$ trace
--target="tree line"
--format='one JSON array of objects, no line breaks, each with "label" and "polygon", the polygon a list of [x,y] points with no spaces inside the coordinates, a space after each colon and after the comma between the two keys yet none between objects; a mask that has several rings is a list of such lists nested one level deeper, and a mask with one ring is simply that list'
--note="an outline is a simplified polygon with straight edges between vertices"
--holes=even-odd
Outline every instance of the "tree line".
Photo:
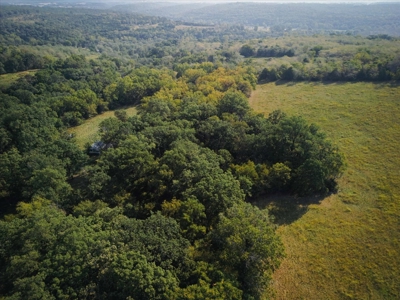
[{"label": "tree line", "polygon": [[[307,46],[300,42],[302,46],[289,42],[293,47],[282,47],[279,45],[266,45],[256,46],[248,44],[242,45],[239,50],[239,54],[251,61],[251,59],[256,59],[265,58],[268,60],[258,64],[259,68],[258,78],[259,82],[267,82],[280,80],[295,81],[379,81],[400,80],[400,55],[396,49],[397,41],[388,39],[384,36],[379,37],[371,37],[367,39],[352,37],[347,38],[347,43],[366,43],[365,40],[385,40],[391,48],[383,50],[379,47],[368,47],[364,46],[352,47],[341,46],[335,49],[331,44],[325,43]],[[336,43],[334,35],[331,40]],[[344,43],[340,39],[338,43]],[[276,58],[282,58],[280,61]],[[326,41],[331,42],[328,38]],[[274,58],[276,62],[272,62]]]}]

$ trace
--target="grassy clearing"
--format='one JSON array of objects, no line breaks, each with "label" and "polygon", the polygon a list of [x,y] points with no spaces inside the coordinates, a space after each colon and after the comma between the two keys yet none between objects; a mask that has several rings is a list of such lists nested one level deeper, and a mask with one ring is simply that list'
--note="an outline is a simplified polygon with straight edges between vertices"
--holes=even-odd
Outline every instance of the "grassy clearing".
[{"label": "grassy clearing", "polygon": [[387,84],[359,83],[337,83],[333,84],[313,83],[291,83],[278,85],[273,83],[258,86],[249,101],[255,110],[267,114],[276,109],[280,109],[292,115],[301,115],[311,122],[318,124],[331,140],[338,145],[347,158],[348,168],[339,182],[340,188],[339,192],[324,199],[318,204],[310,204],[305,212],[302,207],[298,218],[291,222],[283,223],[278,230],[285,244],[287,257],[279,269],[274,275],[274,286],[277,292],[276,299],[400,299],[400,119],[400,86]]},{"label": "grassy clearing", "polygon": [[34,69],[36,70],[29,70],[20,72],[4,74],[0,75],[0,90],[8,88],[11,84],[20,78],[24,77],[28,75],[34,75],[38,70]]},{"label": "grassy clearing", "polygon": [[[254,39],[245,42],[250,45],[255,49],[266,47],[274,47],[289,48],[293,50],[296,56],[291,57],[268,57],[264,58],[258,57],[245,59],[260,72],[264,68],[274,67],[276,68],[282,65],[287,65],[295,63],[303,66],[306,70],[330,68],[331,63],[335,63],[340,65],[343,59],[347,60],[361,52],[368,52],[371,57],[384,55],[389,57],[391,56],[395,57],[400,55],[400,40],[384,40],[366,39],[365,37],[357,36],[336,35],[330,36],[326,35],[300,36],[289,35],[289,36],[261,39]],[[230,49],[234,51],[238,51],[244,42],[236,42]],[[323,48],[317,56],[310,50],[317,45]],[[303,64],[305,58],[309,59],[310,63]]]},{"label": "grassy clearing", "polygon": [[[76,142],[81,149],[84,149],[86,143],[92,143],[100,138],[98,131],[100,123],[107,118],[114,117],[114,111],[108,111],[87,120],[82,124],[78,126],[69,129],[68,132],[75,135]],[[121,109],[126,111],[128,116],[134,116],[137,112],[136,107],[130,107]]]}]

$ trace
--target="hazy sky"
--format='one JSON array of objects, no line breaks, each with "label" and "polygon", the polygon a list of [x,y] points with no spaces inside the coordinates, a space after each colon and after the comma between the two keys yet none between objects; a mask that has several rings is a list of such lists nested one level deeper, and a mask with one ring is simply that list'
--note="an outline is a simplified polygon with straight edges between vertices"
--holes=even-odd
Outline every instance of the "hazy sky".
[{"label": "hazy sky", "polygon": [[177,0],[103,0],[103,2],[123,2],[127,3],[150,2],[163,2],[186,3],[220,3],[245,2],[272,3],[368,3],[386,3],[390,2],[392,3],[396,2],[399,4],[400,0],[383,0],[385,1],[379,0],[235,0]]},{"label": "hazy sky", "polygon": [[400,2],[400,0],[115,0],[113,1],[126,2],[178,2],[191,3],[195,2],[210,3],[233,2],[252,2],[273,3],[294,3],[292,2],[301,3],[309,2],[320,3],[365,3],[388,2]]},{"label": "hazy sky", "polygon": [[[170,2],[191,3],[195,2],[206,3],[218,3],[241,2],[250,2],[271,3],[311,3],[309,2],[318,3],[375,3],[379,2],[381,3],[396,2],[400,2],[400,0],[343,0],[114,0],[109,2],[139,2]],[[109,1],[104,1],[107,2]]]}]

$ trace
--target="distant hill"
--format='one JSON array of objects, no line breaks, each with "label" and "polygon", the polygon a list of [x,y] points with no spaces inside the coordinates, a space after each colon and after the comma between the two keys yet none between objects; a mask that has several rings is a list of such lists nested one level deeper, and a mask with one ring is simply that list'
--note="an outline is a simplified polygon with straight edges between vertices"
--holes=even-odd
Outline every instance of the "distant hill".
[{"label": "distant hill", "polygon": [[347,32],[364,36],[382,34],[400,37],[400,2],[374,3],[332,3],[328,4],[314,3],[279,3],[236,2],[215,4],[210,2],[185,3],[179,0],[175,2],[139,1],[132,1],[128,3],[124,0],[120,1],[90,0],[54,0],[47,2],[43,0],[5,0],[1,4],[27,5],[61,7],[78,7],[102,9],[110,9],[123,12],[132,12],[152,16],[166,17],[170,19],[193,23],[210,24],[231,24],[249,26],[261,30],[267,28],[278,34],[294,31],[304,34]]},{"label": "distant hill", "polygon": [[183,21],[218,24],[223,23],[231,23],[252,26],[272,27],[276,29],[287,30],[302,30],[310,33],[328,31],[349,31],[356,34],[366,35],[379,34],[388,34],[394,36],[400,36],[400,3],[352,4],[327,4],[293,3],[284,4],[268,3],[226,3],[218,4],[202,3],[184,4],[172,3],[142,2],[131,4],[113,6],[113,10],[128,11],[151,15],[160,16]]},{"label": "distant hill", "polygon": [[207,8],[216,6],[214,4],[198,3],[186,3],[160,2],[137,2],[132,4],[123,4],[117,5],[113,7],[114,10],[123,11],[131,11],[137,13],[146,14],[156,16],[160,16],[177,19],[184,20],[187,15],[191,16],[190,18],[198,12],[202,11],[207,12]]}]

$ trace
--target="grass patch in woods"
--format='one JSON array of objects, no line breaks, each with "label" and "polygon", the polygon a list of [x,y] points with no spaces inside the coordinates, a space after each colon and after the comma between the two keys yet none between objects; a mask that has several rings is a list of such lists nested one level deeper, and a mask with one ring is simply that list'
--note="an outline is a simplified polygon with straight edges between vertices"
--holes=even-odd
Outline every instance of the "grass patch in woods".
[{"label": "grass patch in woods", "polygon": [[34,69],[36,70],[29,70],[20,72],[3,74],[0,75],[0,90],[8,88],[10,85],[19,79],[28,75],[32,75],[33,76],[38,70]]},{"label": "grass patch in woods", "polygon": [[[277,229],[285,244],[287,257],[274,275],[274,286],[276,290],[276,299],[400,299],[400,119],[400,86],[391,84],[357,83],[268,83],[257,87],[250,99],[251,106],[257,111],[267,114],[276,109],[280,109],[291,115],[301,115],[309,121],[318,124],[321,128],[346,156],[348,169],[339,181],[339,192],[324,199],[318,204],[310,204],[303,215],[302,207],[298,218],[289,223],[284,223]],[[271,207],[279,212],[285,211],[280,207]]]},{"label": "grass patch in woods", "polygon": [[[82,149],[84,149],[86,143],[92,143],[99,139],[100,137],[98,130],[99,128],[99,124],[104,120],[114,116],[114,111],[108,111],[87,120],[82,124],[78,126],[67,129],[69,133],[74,134],[76,141],[77,145]],[[120,109],[126,111],[128,116],[134,116],[137,112],[136,107],[129,107]]]}]

